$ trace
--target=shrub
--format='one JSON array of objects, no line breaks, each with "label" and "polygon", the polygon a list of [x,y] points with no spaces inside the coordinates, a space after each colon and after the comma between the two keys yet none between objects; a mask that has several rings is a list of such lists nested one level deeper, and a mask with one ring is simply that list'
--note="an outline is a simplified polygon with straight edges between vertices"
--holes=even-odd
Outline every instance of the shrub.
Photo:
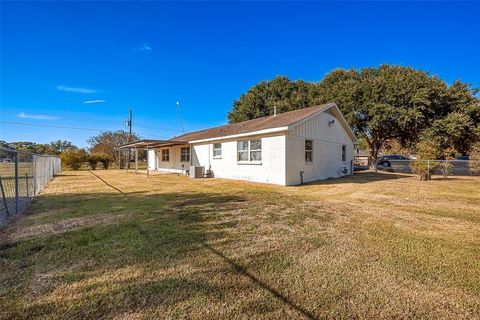
[{"label": "shrub", "polygon": [[104,169],[108,169],[112,160],[111,156],[107,154],[98,154],[99,162],[101,162],[103,166]]},{"label": "shrub", "polygon": [[435,161],[427,161],[437,159],[440,153],[440,147],[438,142],[434,139],[423,139],[416,145],[416,149],[417,159],[413,162],[412,166],[412,170],[419,180],[431,180],[431,175],[435,168],[439,163]]},{"label": "shrub", "polygon": [[94,154],[87,156],[87,161],[91,169],[94,170],[96,169],[97,165],[100,160],[100,156]]},{"label": "shrub", "polygon": [[480,142],[477,142],[471,146],[469,156],[469,166],[472,173],[476,175],[480,175]]},{"label": "shrub", "polygon": [[67,150],[63,152],[62,151],[61,158],[62,164],[68,167],[73,170],[78,170],[87,159],[88,156],[84,150],[82,149],[74,150],[76,149],[70,149],[72,150]]}]

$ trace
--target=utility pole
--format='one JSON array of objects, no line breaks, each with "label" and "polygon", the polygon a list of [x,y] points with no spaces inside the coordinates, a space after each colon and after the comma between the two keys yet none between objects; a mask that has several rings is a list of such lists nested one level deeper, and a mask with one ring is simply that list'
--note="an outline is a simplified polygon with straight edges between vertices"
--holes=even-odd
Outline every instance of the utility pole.
[{"label": "utility pole", "polygon": [[[129,117],[127,121],[126,122],[127,127],[128,125],[129,130],[129,134],[127,139],[128,143],[132,142],[132,111],[133,110],[129,109]],[[126,150],[127,151],[126,158],[126,170],[128,170],[130,165],[131,151],[128,147]]]},{"label": "utility pole", "polygon": [[129,113],[129,120],[127,120],[127,122],[129,129],[129,140],[131,140],[132,134],[132,111],[130,108]]}]

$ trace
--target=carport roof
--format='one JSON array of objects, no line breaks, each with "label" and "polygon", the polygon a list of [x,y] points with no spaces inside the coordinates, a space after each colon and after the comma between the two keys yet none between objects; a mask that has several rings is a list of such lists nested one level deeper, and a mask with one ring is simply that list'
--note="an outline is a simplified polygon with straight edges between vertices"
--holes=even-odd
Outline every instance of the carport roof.
[{"label": "carport roof", "polygon": [[188,144],[188,142],[187,141],[165,140],[149,140],[143,139],[145,140],[139,140],[123,145],[120,146],[119,149],[134,148],[152,148],[162,146],[168,146],[177,145]]}]

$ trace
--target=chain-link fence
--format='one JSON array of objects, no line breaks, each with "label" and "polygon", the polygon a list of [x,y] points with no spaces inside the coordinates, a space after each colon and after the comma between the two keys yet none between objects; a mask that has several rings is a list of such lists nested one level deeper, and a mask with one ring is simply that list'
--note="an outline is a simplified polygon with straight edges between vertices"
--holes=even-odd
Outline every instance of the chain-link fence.
[{"label": "chain-link fence", "polygon": [[385,160],[379,159],[381,160],[377,160],[377,170],[382,171],[419,175],[425,174],[429,176],[441,176],[445,177],[452,176],[480,176],[480,160],[414,160],[410,159],[404,160],[395,160],[391,159]]},{"label": "chain-link fence", "polygon": [[33,197],[37,195],[52,178],[61,171],[61,162],[59,157],[39,155],[26,152],[0,148],[0,225],[4,224],[8,219],[21,212],[25,209]]}]

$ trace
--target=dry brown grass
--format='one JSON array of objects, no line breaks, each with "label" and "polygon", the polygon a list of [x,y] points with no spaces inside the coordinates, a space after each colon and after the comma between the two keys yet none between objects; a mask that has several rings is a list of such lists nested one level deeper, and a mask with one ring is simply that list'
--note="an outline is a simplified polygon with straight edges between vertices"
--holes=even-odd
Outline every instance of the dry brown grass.
[{"label": "dry brown grass", "polygon": [[40,197],[34,201],[28,214],[0,232],[0,315],[6,318],[116,318],[120,319],[173,318],[214,319],[225,318],[246,319],[311,318],[437,318],[464,319],[480,317],[480,180],[454,178],[421,182],[413,178],[384,174],[363,173],[353,177],[294,187],[283,187],[217,179],[193,180],[173,175],[137,176],[113,171],[95,171],[96,176],[86,171],[67,172],[53,180]]}]

